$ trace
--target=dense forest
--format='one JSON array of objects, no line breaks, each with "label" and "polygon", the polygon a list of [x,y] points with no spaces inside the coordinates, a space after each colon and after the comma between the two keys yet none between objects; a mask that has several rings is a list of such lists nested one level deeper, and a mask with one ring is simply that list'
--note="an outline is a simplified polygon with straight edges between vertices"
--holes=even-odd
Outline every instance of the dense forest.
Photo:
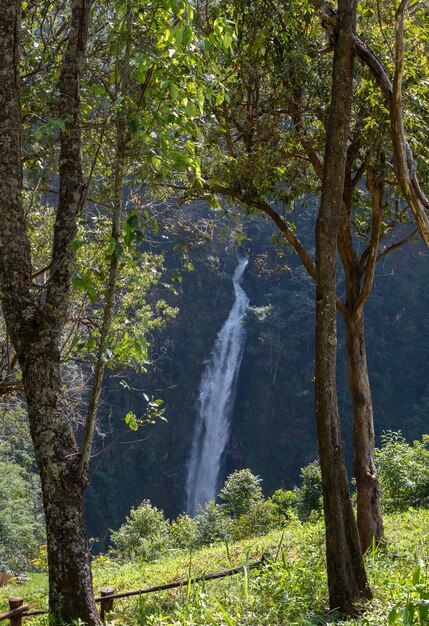
[{"label": "dense forest", "polygon": [[[115,575],[123,572],[119,587],[131,584],[130,572],[160,559],[175,577],[183,578],[183,559],[189,559],[187,594],[118,618],[120,623],[241,624],[317,623],[339,617],[354,623],[428,623],[428,596],[423,573],[427,546],[421,534],[429,501],[428,390],[425,369],[429,345],[426,276],[429,240],[427,105],[428,12],[425,3],[339,0],[334,7],[319,0],[276,2],[240,0],[201,1],[0,0],[0,434],[0,584],[16,584],[15,574],[30,573],[29,595],[44,605],[51,624],[100,626],[113,605],[104,600],[99,613],[93,585]],[[233,603],[229,594],[205,601],[204,580],[218,543],[224,544],[229,565],[247,549],[246,563],[227,574],[244,574],[244,586]],[[392,561],[404,539],[414,572],[405,607],[402,596],[406,583]],[[1,619],[19,620],[26,608],[13,599]],[[251,540],[269,552],[250,565]],[[284,595],[301,601],[294,614],[285,609]],[[204,568],[196,578],[191,566],[195,550]],[[300,572],[314,583],[291,582]]]}]

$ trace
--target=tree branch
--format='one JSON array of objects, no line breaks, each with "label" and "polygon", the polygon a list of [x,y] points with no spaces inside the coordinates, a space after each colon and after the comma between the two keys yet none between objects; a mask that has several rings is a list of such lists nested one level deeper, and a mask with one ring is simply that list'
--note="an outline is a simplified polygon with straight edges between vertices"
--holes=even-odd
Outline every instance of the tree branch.
[{"label": "tree branch", "polygon": [[[418,179],[412,152],[405,136],[402,117],[402,82],[404,67],[404,16],[410,4],[410,0],[402,0],[396,15],[395,42],[396,57],[394,82],[393,86],[388,76],[386,68],[374,53],[356,33],[353,38],[353,47],[355,53],[362,63],[368,67],[372,74],[387,103],[390,114],[392,139],[394,152],[395,170],[404,196],[414,216],[423,240],[429,247],[429,221],[425,211],[429,206],[429,202],[421,188]],[[316,9],[324,24],[330,28],[336,23],[337,15],[323,0],[312,0],[313,5]]]},{"label": "tree branch", "polygon": [[372,219],[371,240],[368,248],[367,261],[365,267],[365,275],[364,282],[355,306],[356,310],[362,308],[370,295],[372,289],[378,257],[377,255],[381,232],[384,191],[384,180],[382,176],[378,176],[374,169],[370,165],[367,169],[367,185],[368,189],[372,194]]},{"label": "tree branch", "polygon": [[54,228],[54,235],[51,268],[47,289],[46,304],[45,308],[47,325],[54,338],[60,334],[67,319],[71,287],[71,278],[74,261],[74,252],[71,245],[77,234],[77,217],[82,207],[85,187],[83,179],[83,170],[81,148],[80,95],[80,77],[87,43],[90,0],[73,0],[68,41],[64,57],[58,86],[60,94],[59,99],[59,111],[66,127],[60,135],[59,180],[59,196],[57,213]]},{"label": "tree branch", "polygon": [[[114,315],[119,267],[119,257],[115,246],[110,259],[109,276],[107,287],[105,293],[105,301],[96,363],[93,384],[86,417],[84,440],[81,453],[79,468],[79,475],[81,480],[86,474],[90,459],[98,408],[105,368],[105,353]],[[116,119],[116,153],[114,179],[114,206],[112,220],[111,238],[115,243],[119,243],[123,202],[123,190],[125,174],[125,156],[128,134],[126,110],[119,110]],[[126,39],[124,57],[121,61],[120,91],[122,96],[128,94],[130,68],[131,46],[133,23],[133,0],[127,0],[127,9],[125,19],[126,31],[125,35]]]}]

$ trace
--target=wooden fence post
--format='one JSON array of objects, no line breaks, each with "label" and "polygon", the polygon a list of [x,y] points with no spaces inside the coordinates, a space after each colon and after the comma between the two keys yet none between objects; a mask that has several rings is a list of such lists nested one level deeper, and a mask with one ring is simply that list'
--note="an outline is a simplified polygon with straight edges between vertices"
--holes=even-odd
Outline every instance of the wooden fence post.
[{"label": "wooden fence post", "polygon": [[[101,607],[100,608],[100,616],[104,624],[105,622],[105,618],[106,614],[112,611],[113,607],[114,599],[112,598],[108,598],[106,599],[102,599],[100,603]],[[100,591],[101,597],[114,595],[114,588],[108,587],[103,587]]]},{"label": "wooden fence post", "polygon": [[[23,599],[18,597],[14,597],[16,598],[10,598],[9,601],[9,606],[10,610],[13,610],[18,608],[22,606],[23,604]],[[23,615],[19,614],[10,618],[10,626],[22,626],[22,616]]]}]

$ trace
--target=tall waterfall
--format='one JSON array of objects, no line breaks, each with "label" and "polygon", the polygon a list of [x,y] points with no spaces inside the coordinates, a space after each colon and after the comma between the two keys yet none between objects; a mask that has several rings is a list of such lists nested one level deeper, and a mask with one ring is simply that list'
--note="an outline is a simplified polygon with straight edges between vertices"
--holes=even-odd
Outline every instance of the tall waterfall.
[{"label": "tall waterfall", "polygon": [[199,505],[217,495],[217,486],[222,457],[230,435],[230,425],[235,393],[235,385],[242,358],[246,332],[241,324],[250,301],[240,285],[241,280],[249,258],[244,258],[239,261],[233,275],[233,283],[235,294],[235,299],[228,318],[223,325],[218,334],[210,357],[206,364],[201,377],[197,407],[198,411],[188,468],[187,485],[187,500],[186,509],[188,514],[194,515]]}]

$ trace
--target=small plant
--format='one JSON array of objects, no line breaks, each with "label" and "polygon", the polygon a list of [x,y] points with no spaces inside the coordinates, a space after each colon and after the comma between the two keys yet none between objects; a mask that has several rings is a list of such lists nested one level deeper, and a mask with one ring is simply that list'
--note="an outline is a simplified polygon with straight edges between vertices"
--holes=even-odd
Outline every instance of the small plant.
[{"label": "small plant", "polygon": [[424,564],[421,560],[413,572],[412,579],[412,586],[407,598],[405,604],[399,603],[392,608],[388,616],[388,625],[400,624],[407,626],[412,626],[416,624],[429,624],[429,587],[425,582],[423,574],[424,570]]},{"label": "small plant", "polygon": [[294,510],[296,503],[296,495],[293,491],[289,490],[277,489],[272,495],[269,499],[273,506],[274,512],[277,517],[279,525],[283,523],[291,517],[295,515]]},{"label": "small plant", "polygon": [[298,517],[302,521],[306,521],[313,520],[321,515],[323,504],[322,480],[321,477],[320,465],[318,461],[314,461],[300,470],[300,474],[302,479],[302,484],[300,488],[295,488],[294,492],[295,498],[295,506]]},{"label": "small plant", "polygon": [[169,522],[165,519],[163,511],[159,510],[151,504],[149,500],[145,500],[136,508],[131,509],[130,516],[126,518],[126,522],[116,531],[112,532],[111,537],[112,546],[111,551],[115,557],[126,560],[139,559],[147,561],[155,559],[170,546],[170,527]]},{"label": "small plant", "polygon": [[171,534],[171,544],[173,548],[184,549],[189,549],[193,547],[195,543],[196,527],[195,521],[186,514],[181,514],[172,522],[170,534]]},{"label": "small plant", "polygon": [[233,521],[232,535],[235,540],[243,539],[264,534],[268,532],[276,526],[276,516],[273,504],[269,501],[266,501],[261,497],[252,501],[250,508],[247,513],[242,515]]},{"label": "small plant", "polygon": [[197,515],[194,519],[195,527],[195,543],[198,547],[222,541],[228,540],[231,536],[231,522],[224,512],[223,508],[215,503],[214,500],[209,500],[200,508]]},{"label": "small plant", "polygon": [[405,510],[410,507],[428,506],[429,502],[429,435],[424,435],[421,441],[414,441],[413,446],[409,445],[400,432],[387,431],[382,434],[382,447],[376,450],[376,458],[383,498],[383,504],[386,511],[394,511]]},{"label": "small plant", "polygon": [[257,500],[262,498],[261,480],[259,476],[255,476],[249,469],[236,470],[228,476],[219,495],[224,509],[232,518],[236,518],[249,512],[253,503]]}]

